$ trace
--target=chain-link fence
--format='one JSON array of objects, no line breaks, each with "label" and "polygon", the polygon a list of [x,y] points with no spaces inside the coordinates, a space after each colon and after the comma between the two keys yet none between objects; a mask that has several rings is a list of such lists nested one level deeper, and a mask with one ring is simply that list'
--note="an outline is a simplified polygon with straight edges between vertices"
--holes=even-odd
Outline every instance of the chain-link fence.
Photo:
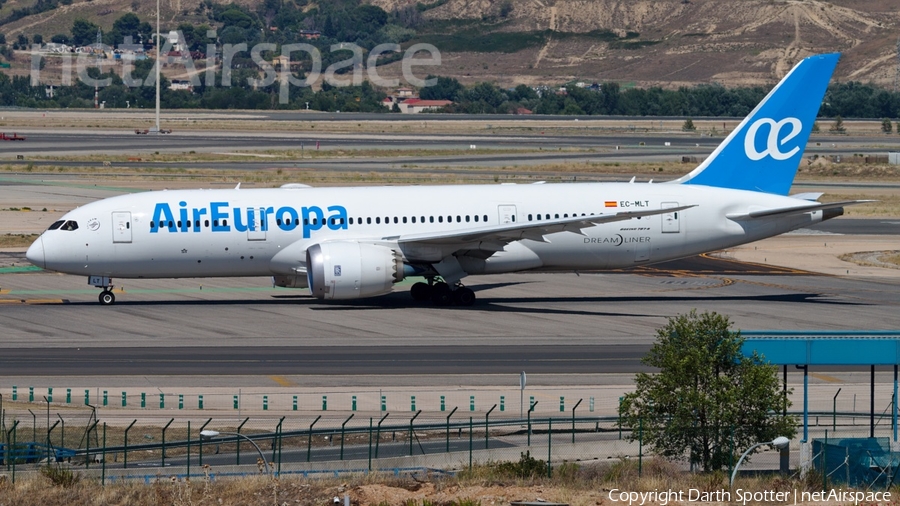
[{"label": "chain-link fence", "polygon": [[[159,475],[192,475],[210,471],[215,476],[264,472],[308,475],[379,471],[399,472],[412,469],[459,469],[477,463],[518,460],[524,451],[546,462],[551,473],[554,463],[622,458],[639,458],[639,444],[626,441],[629,431],[620,428],[616,417],[581,417],[577,416],[509,418],[488,413],[476,418],[456,411],[441,415],[420,412],[374,416],[271,418],[210,418],[203,420],[175,420],[110,424],[93,418],[90,411],[75,416],[52,413],[49,427],[45,416],[32,418],[6,417],[0,457],[5,470],[12,475],[33,471],[49,462],[59,462],[94,473],[105,481],[117,479],[154,479]],[[61,430],[65,421],[65,436]]]},{"label": "chain-link fence", "polygon": [[[9,476],[33,472],[49,462],[69,466],[105,481],[127,479],[154,480],[161,476],[194,476],[208,473],[214,477],[263,473],[314,476],[377,471],[396,473],[425,469],[437,472],[462,469],[481,463],[519,460],[524,453],[544,461],[548,474],[564,463],[636,460],[638,465],[651,454],[641,438],[640,428],[621,427],[616,417],[559,416],[500,417],[496,412],[484,413],[477,417],[458,411],[446,412],[385,413],[378,416],[315,416],[243,418],[225,417],[198,419],[98,420],[92,410],[79,409],[73,412],[48,412],[3,417],[3,434],[0,440],[0,462]],[[832,441],[814,447],[814,465],[825,469],[833,481],[856,469],[880,467],[882,481],[892,482],[897,460],[887,446],[867,447],[870,460],[858,459],[857,468],[849,468],[847,444]],[[866,417],[845,415],[834,421],[847,425],[846,432],[862,425]],[[880,442],[886,442],[891,426],[879,426]],[[779,468],[772,460],[761,459],[763,467]],[[734,461],[742,449],[733,448]],[[831,430],[826,425],[813,430]],[[868,474],[865,483],[875,483]],[[690,459],[685,455],[686,470]]]},{"label": "chain-link fence", "polygon": [[[461,469],[472,463],[518,460],[523,452],[547,462],[548,472],[565,462],[588,461],[644,460],[649,450],[640,439],[629,443],[632,428],[619,426],[617,415],[619,400],[629,386],[551,388],[489,388],[345,389],[220,390],[207,394],[195,389],[182,394],[175,392],[108,391],[100,389],[6,387],[0,390],[0,459],[6,474],[31,472],[47,461],[60,461],[105,479],[117,479],[195,474],[204,469],[216,475],[266,472],[309,475],[411,469]],[[825,384],[810,386],[809,441],[828,439],[826,449],[836,445],[833,440],[876,437],[894,439],[890,385],[878,383],[873,409],[868,384],[833,386]],[[834,463],[852,460],[852,447],[842,443],[824,457],[823,448],[810,452],[815,469],[826,470],[829,479],[852,483],[853,472]],[[893,483],[897,462],[887,445],[859,465],[878,472],[865,478],[870,483]],[[766,456],[740,469],[778,469],[778,463]],[[800,466],[799,443],[803,433],[802,426],[792,443],[791,469]],[[795,390],[790,414],[802,422],[799,394]],[[218,436],[201,437],[202,431],[217,431]]]}]

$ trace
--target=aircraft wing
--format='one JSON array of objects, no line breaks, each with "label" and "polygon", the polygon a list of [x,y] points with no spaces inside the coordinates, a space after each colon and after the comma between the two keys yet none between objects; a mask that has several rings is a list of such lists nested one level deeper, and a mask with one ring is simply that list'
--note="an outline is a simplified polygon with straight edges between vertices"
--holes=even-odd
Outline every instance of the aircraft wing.
[{"label": "aircraft wing", "polygon": [[623,211],[607,214],[515,223],[510,223],[465,230],[403,235],[394,237],[386,237],[382,240],[391,240],[403,245],[458,246],[462,247],[476,243],[497,246],[496,251],[502,250],[502,246],[511,242],[526,239],[542,242],[548,242],[544,236],[565,231],[581,234],[583,229],[602,224],[680,211],[696,206],[687,205],[678,207],[639,211]]},{"label": "aircraft wing", "polygon": [[808,205],[802,205],[753,211],[745,213],[736,213],[725,215],[728,219],[740,221],[741,220],[749,220],[759,218],[797,214],[801,214],[809,212],[843,207],[845,206],[873,202],[873,200],[854,200],[850,201],[845,201],[826,203],[811,203]]}]

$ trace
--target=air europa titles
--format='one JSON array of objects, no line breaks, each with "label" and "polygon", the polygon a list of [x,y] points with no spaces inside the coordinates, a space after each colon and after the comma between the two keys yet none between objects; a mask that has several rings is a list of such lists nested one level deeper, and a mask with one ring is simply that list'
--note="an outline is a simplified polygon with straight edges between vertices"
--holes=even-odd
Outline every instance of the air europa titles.
[{"label": "air europa titles", "polygon": [[309,238],[312,232],[319,230],[326,226],[331,230],[347,229],[347,210],[342,206],[329,206],[325,211],[317,206],[302,207],[298,209],[288,206],[279,207],[276,211],[274,207],[243,208],[230,206],[229,202],[210,202],[208,207],[188,208],[187,203],[183,201],[178,202],[177,219],[169,203],[156,203],[154,209],[150,233],[157,233],[161,230],[166,230],[171,233],[184,232],[199,232],[207,225],[212,232],[229,232],[233,230],[240,232],[253,231],[269,231],[273,221],[277,227],[284,231],[291,231],[301,227],[304,238]]}]

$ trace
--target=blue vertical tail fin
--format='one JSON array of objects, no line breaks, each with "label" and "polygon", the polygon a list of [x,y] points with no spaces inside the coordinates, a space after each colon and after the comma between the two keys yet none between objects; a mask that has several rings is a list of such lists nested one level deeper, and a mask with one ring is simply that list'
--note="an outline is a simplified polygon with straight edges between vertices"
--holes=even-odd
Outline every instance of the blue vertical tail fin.
[{"label": "blue vertical tail fin", "polygon": [[690,173],[672,182],[755,191],[784,195],[788,194],[832,74],[840,57],[840,53],[809,56],[798,63],[717,148],[706,160]]}]

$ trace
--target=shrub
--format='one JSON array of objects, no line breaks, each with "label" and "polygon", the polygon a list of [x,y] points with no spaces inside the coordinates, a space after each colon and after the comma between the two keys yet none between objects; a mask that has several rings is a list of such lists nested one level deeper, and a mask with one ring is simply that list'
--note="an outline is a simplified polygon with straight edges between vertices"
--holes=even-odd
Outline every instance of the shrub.
[{"label": "shrub", "polygon": [[504,462],[497,465],[497,470],[502,474],[514,477],[526,479],[541,476],[546,473],[547,465],[545,461],[533,458],[530,454],[530,450],[520,454],[520,460],[516,462]]},{"label": "shrub", "polygon": [[42,475],[49,479],[51,483],[55,486],[63,488],[71,488],[79,482],[81,477],[70,469],[65,467],[48,465],[43,467],[42,467],[40,471]]}]

